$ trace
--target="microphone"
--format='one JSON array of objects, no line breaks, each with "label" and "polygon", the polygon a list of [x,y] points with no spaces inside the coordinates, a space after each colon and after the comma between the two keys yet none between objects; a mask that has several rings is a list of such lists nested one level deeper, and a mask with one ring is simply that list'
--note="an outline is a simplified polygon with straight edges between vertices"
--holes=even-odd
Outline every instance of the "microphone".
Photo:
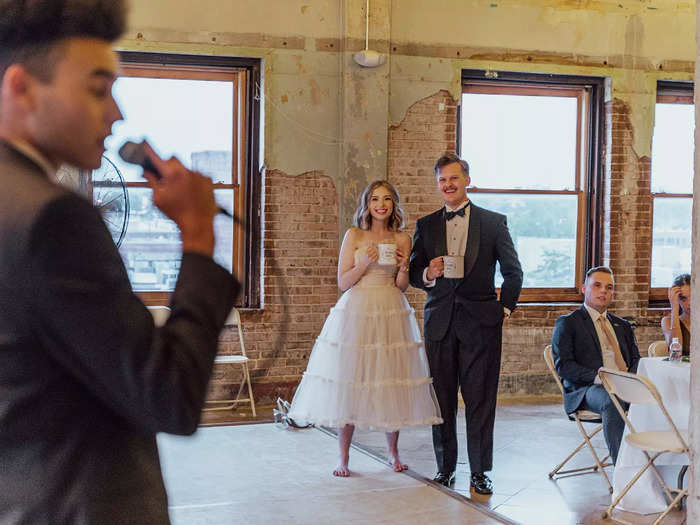
[{"label": "microphone", "polygon": [[[145,146],[146,142],[144,141],[137,143],[130,141],[126,141],[120,148],[118,152],[120,156],[125,162],[141,166],[144,170],[153,173],[156,179],[161,179],[161,175],[151,160],[146,151]],[[218,213],[233,219],[236,223],[241,224],[241,221],[227,210],[217,205]]]}]

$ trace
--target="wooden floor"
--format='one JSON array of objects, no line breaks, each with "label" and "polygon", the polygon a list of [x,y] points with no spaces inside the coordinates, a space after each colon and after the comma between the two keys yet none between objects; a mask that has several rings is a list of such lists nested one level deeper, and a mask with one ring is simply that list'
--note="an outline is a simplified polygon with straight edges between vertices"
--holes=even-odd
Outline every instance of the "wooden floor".
[{"label": "wooden floor", "polygon": [[[460,450],[457,479],[453,492],[518,523],[537,525],[601,524],[614,522],[602,519],[602,514],[611,499],[601,475],[594,473],[581,474],[550,480],[547,474],[580,442],[576,426],[564,417],[561,403],[544,404],[499,404],[495,432],[494,469],[490,474],[494,482],[495,492],[490,498],[470,493],[465,448],[465,427],[461,409],[458,418]],[[429,479],[436,473],[429,427],[402,430],[399,445],[402,457],[416,475]],[[354,443],[361,449],[380,459],[386,456],[385,436],[379,432],[356,431]],[[250,414],[243,410],[235,414],[216,412],[207,413],[205,421],[212,426],[250,421]],[[652,523],[657,515],[646,516],[616,511],[615,515],[635,524],[644,525]],[[667,525],[680,525],[683,521],[683,513],[675,511],[662,522]],[[272,407],[260,407],[257,420],[270,421],[272,417]],[[332,452],[325,464],[319,466],[321,475],[332,470],[334,461]],[[351,452],[350,468],[364,455],[359,449]],[[590,464],[587,454],[582,451],[577,459],[579,465]],[[606,450],[601,436],[593,442],[602,453]],[[612,480],[612,472],[609,467],[609,475]],[[320,462],[319,457],[311,461]],[[308,431],[296,431],[301,434]]]}]

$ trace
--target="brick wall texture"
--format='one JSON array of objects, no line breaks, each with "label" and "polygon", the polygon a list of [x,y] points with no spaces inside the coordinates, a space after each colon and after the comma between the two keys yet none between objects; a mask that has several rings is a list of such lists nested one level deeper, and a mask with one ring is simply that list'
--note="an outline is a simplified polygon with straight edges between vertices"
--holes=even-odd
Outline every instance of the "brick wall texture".
[{"label": "brick wall texture", "polygon": [[[339,249],[338,222],[338,202],[336,188],[329,176],[314,172],[293,176],[269,169],[266,174],[264,186],[263,243],[263,309],[241,310],[244,343],[250,366],[254,395],[258,403],[271,403],[278,395],[289,400],[305,368],[313,344],[331,307],[338,298],[336,275]],[[240,366],[221,364],[215,366],[210,395],[212,399],[226,398],[236,393],[241,377]],[[225,327],[220,342],[222,354],[239,352],[238,332]]]},{"label": "brick wall texture", "polygon": [[[336,273],[339,244],[337,194],[332,179],[318,171],[295,176],[273,171],[266,174],[264,197],[264,309],[242,311],[245,345],[251,361],[253,386],[258,403],[270,403],[278,394],[290,399],[304,369],[315,338],[320,331],[328,311],[337,299]],[[604,166],[603,262],[610,265],[616,278],[615,299],[609,310],[619,315],[633,317],[637,325],[636,334],[641,354],[645,355],[649,342],[663,338],[658,324],[665,311],[649,308],[651,233],[650,159],[638,157],[633,149],[633,130],[629,120],[630,109],[625,102],[615,99],[606,104]],[[388,143],[388,179],[398,188],[408,220],[405,231],[412,232],[417,218],[442,206],[433,178],[433,165],[439,154],[456,149],[456,102],[446,90],[414,103],[400,124],[390,128]],[[556,393],[556,387],[547,370],[542,355],[544,347],[550,343],[553,325],[557,317],[577,308],[579,304],[522,304],[504,326],[500,396],[542,395]],[[239,371],[230,365],[217,365],[212,386],[211,398],[227,397],[238,385]],[[222,353],[237,351],[237,333],[226,329],[221,338]],[[422,325],[423,292],[409,288],[407,295]]]}]

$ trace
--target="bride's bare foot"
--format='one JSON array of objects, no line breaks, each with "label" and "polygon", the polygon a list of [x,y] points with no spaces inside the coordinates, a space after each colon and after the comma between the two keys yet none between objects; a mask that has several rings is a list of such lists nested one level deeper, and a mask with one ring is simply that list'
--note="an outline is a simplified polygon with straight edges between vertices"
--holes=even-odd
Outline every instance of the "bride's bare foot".
[{"label": "bride's bare foot", "polygon": [[343,463],[341,462],[338,466],[333,472],[333,475],[339,477],[349,477],[350,475],[350,471],[348,467],[347,463]]},{"label": "bride's bare foot", "polygon": [[401,472],[408,469],[408,466],[400,461],[399,457],[398,448],[398,443],[399,431],[386,432],[386,435],[389,455],[392,459],[388,462],[395,472]]},{"label": "bride's bare foot", "polygon": [[401,462],[398,456],[396,456],[390,462],[390,464],[395,472],[401,472],[408,469],[408,465]]},{"label": "bride's bare foot", "polygon": [[339,443],[339,462],[337,468],[333,471],[333,475],[339,477],[350,477],[350,471],[348,467],[349,461],[349,450],[354,430],[354,425],[347,424],[340,428],[338,433]]}]

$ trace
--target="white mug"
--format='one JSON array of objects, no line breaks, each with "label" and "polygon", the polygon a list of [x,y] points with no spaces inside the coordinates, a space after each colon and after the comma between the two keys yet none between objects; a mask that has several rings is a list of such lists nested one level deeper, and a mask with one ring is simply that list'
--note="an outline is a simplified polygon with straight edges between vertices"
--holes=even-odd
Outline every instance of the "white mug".
[{"label": "white mug", "polygon": [[447,278],[454,278],[458,279],[464,277],[464,256],[444,255],[443,258],[444,267],[444,271],[443,275]]},{"label": "white mug", "polygon": [[392,243],[379,243],[377,246],[379,257],[378,264],[383,265],[396,265],[398,261],[396,257],[396,244]]}]

